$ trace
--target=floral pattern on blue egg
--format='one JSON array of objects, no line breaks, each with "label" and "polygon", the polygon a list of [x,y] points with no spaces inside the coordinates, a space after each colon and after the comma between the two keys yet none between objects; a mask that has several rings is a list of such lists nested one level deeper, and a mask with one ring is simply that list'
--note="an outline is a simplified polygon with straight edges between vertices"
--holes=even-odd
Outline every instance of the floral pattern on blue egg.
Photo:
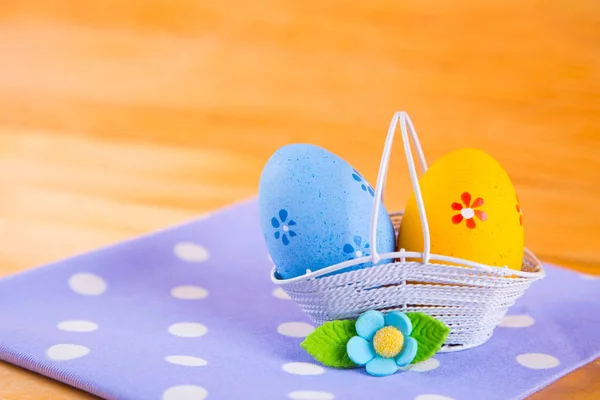
[{"label": "floral pattern on blue egg", "polygon": [[363,191],[368,191],[369,194],[374,197],[374,190],[371,186],[362,176],[356,169],[353,169],[352,178],[356,181],[360,183],[360,186]]},{"label": "floral pattern on blue egg", "polygon": [[[360,254],[364,257],[371,254],[373,244],[368,242],[374,195],[372,187],[358,171],[338,156],[317,146],[306,144],[295,144],[285,146],[276,151],[266,163],[261,176],[259,187],[259,207],[261,227],[267,248],[276,267],[277,276],[283,279],[304,275],[307,270],[316,271],[355,258]],[[382,253],[394,252],[395,238],[393,226],[386,208],[381,203],[379,211],[377,231],[377,252]],[[371,267],[370,261],[342,271]],[[386,263],[392,260],[381,260]]]},{"label": "floral pattern on blue egg", "polygon": [[278,217],[273,217],[271,220],[271,226],[275,229],[274,234],[275,239],[280,239],[281,237],[282,243],[286,246],[290,244],[290,238],[296,237],[296,232],[289,227],[296,227],[296,222],[293,220],[288,220],[288,213],[286,209],[281,209],[278,213]]},{"label": "floral pattern on blue egg", "polygon": [[369,243],[363,243],[361,236],[355,236],[353,240],[353,244],[346,243],[343,248],[343,252],[350,258],[358,258],[370,255],[370,247]]}]

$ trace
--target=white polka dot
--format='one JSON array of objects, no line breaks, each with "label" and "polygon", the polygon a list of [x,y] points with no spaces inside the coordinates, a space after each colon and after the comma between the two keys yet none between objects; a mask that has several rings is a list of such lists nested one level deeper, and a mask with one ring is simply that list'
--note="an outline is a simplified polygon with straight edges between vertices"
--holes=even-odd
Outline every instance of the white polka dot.
[{"label": "white polka dot", "polygon": [[291,299],[289,295],[281,288],[277,288],[272,292],[273,296],[279,299],[288,300],[290,300]]},{"label": "white polka dot", "polygon": [[581,274],[580,277],[585,280],[599,280],[600,278],[600,276],[597,276],[585,274]]},{"label": "white polka dot", "polygon": [[549,369],[557,366],[561,363],[557,358],[550,355],[539,353],[528,353],[522,354],[516,357],[517,362],[523,366],[532,369]]},{"label": "white polka dot", "polygon": [[423,395],[416,396],[414,400],[454,400],[453,398],[441,395],[435,394],[423,394]]},{"label": "white polka dot", "polygon": [[283,323],[278,326],[277,331],[281,334],[285,336],[294,337],[298,338],[307,336],[315,330],[314,326],[304,322],[286,322],[288,323]]},{"label": "white polka dot", "polygon": [[336,397],[331,393],[322,391],[295,391],[289,393],[288,396],[290,399],[297,400],[331,400]]},{"label": "white polka dot", "polygon": [[184,285],[176,287],[171,290],[171,295],[176,298],[180,299],[193,300],[202,299],[208,296],[208,291],[202,287],[189,285]]},{"label": "white polka dot", "polygon": [[168,389],[164,393],[163,391],[162,400],[203,400],[207,397],[208,393],[204,388],[200,386],[190,385],[182,385],[178,386],[174,386]]},{"label": "white polka dot", "polygon": [[182,322],[184,323],[176,323],[172,325],[168,328],[169,333],[175,336],[190,338],[199,337],[204,336],[207,332],[207,327],[200,323]]},{"label": "white polka dot", "polygon": [[302,362],[295,362],[291,363],[287,363],[282,366],[282,369],[286,372],[297,375],[319,375],[324,373],[326,371],[320,366],[315,364]]},{"label": "white polka dot", "polygon": [[209,257],[209,253],[204,247],[194,243],[190,242],[181,242],[176,245],[174,249],[175,255],[182,260],[193,263],[198,263],[206,261]]},{"label": "white polka dot", "polygon": [[79,345],[73,344],[59,344],[51,347],[47,349],[46,353],[47,357],[53,360],[60,361],[70,360],[82,357],[88,354],[90,351],[87,347]]},{"label": "white polka dot", "polygon": [[518,328],[528,327],[534,325],[534,320],[531,316],[523,314],[524,315],[513,315],[505,316],[498,325],[499,327]]},{"label": "white polka dot", "polygon": [[106,282],[100,277],[94,274],[90,273],[77,273],[70,277],[68,283],[71,289],[75,292],[82,295],[99,295],[105,292],[107,287]]},{"label": "white polka dot", "polygon": [[165,360],[170,363],[185,366],[193,366],[191,367],[205,366],[207,365],[207,361],[201,358],[192,356],[180,355],[173,355],[165,357]]},{"label": "white polka dot", "polygon": [[440,366],[440,361],[434,358],[431,358],[424,361],[414,364],[412,364],[406,367],[402,367],[403,370],[418,372],[427,372],[436,369]]},{"label": "white polka dot", "polygon": [[94,322],[82,320],[70,320],[66,321],[62,321],[57,325],[58,329],[66,331],[79,332],[89,332],[94,331],[98,329],[98,325]]}]

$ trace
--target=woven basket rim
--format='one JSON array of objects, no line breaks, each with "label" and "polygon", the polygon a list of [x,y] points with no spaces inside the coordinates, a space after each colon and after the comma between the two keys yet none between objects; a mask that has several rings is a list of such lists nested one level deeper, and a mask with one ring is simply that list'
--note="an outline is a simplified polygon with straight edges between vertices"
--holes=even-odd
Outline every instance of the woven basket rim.
[{"label": "woven basket rim", "polygon": [[[535,280],[545,277],[545,273],[542,262],[537,258],[531,250],[524,248],[524,260],[528,260],[534,263],[536,267],[536,272],[531,272],[509,269],[507,266],[499,267],[478,263],[463,259],[432,254],[429,259],[433,261],[437,260],[454,262],[459,265],[437,263],[433,262],[425,263],[419,262],[424,265],[441,266],[452,268],[456,268],[457,271],[469,271],[482,272],[499,277],[506,277],[510,276]],[[287,279],[281,279],[277,277],[276,270],[274,266],[271,271],[271,281],[278,285],[283,286],[300,282],[314,280],[329,274],[361,264],[371,262],[371,257],[365,256],[333,265],[295,277]],[[377,274],[381,267],[392,264],[402,267],[406,262],[406,258],[423,260],[423,253],[402,250],[400,251],[380,254],[381,259],[400,259],[400,261],[375,265],[365,268]],[[348,271],[340,272],[336,275],[342,275],[349,274],[352,270]]]}]

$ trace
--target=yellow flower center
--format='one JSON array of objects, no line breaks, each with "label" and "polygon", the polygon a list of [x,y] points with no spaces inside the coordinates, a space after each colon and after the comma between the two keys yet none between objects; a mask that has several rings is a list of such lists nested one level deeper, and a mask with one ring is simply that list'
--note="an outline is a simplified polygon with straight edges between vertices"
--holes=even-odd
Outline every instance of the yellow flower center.
[{"label": "yellow flower center", "polygon": [[383,358],[390,358],[395,357],[399,354],[403,347],[404,342],[404,338],[401,332],[396,328],[392,326],[385,326],[376,332],[373,338],[373,345],[376,353]]}]

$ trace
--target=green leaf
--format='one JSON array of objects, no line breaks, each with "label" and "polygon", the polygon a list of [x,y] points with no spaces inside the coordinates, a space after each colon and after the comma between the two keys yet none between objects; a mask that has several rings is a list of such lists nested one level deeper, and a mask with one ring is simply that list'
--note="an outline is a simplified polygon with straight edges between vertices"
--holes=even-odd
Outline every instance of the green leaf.
[{"label": "green leaf", "polygon": [[346,346],[348,342],[352,337],[357,335],[355,328],[355,320],[337,320],[328,322],[317,328],[309,335],[305,339],[300,346],[318,361],[327,366],[338,368],[351,368],[357,366],[350,359],[347,354]]},{"label": "green leaf", "polygon": [[415,313],[408,313],[406,314],[411,321],[413,328],[411,335],[418,343],[418,351],[411,365],[428,359],[434,355],[441,347],[445,341],[450,331],[450,328],[440,321],[426,314],[417,312]]}]

